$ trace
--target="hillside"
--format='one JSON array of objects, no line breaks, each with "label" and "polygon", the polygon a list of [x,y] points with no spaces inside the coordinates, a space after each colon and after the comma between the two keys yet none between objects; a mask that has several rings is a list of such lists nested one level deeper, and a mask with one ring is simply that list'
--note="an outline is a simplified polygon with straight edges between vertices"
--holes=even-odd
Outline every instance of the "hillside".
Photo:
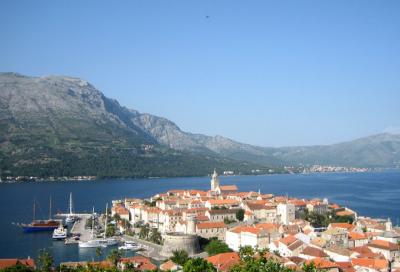
[{"label": "hillside", "polygon": [[0,77],[0,162],[2,175],[61,176],[88,175],[121,177],[130,176],[180,176],[205,175],[215,167],[222,169],[231,169],[245,173],[258,166],[225,158],[211,152],[204,154],[172,149],[161,144],[152,136],[135,123],[142,115],[136,111],[120,106],[118,102],[107,98],[93,86],[87,82],[77,78],[52,76],[35,78],[12,73],[2,73]]},{"label": "hillside", "polygon": [[221,136],[210,136],[185,132],[170,120],[123,107],[117,101],[106,97],[90,83],[77,78],[57,76],[37,77],[29,77],[13,73],[0,73],[0,165],[2,175],[53,176],[65,176],[86,175],[124,177],[165,176],[182,176],[205,175],[215,167],[220,170],[232,170],[243,173],[251,173],[251,169],[260,169],[266,172],[273,166],[277,172],[283,165],[311,165],[316,164],[342,166],[375,167],[394,167],[400,165],[400,135],[381,134],[334,145],[278,148],[254,146],[237,142]]}]

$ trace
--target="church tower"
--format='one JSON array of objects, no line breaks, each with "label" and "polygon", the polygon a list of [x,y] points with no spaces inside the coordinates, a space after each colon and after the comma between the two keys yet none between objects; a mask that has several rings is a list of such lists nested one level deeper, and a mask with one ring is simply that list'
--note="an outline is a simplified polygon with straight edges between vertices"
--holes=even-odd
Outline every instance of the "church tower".
[{"label": "church tower", "polygon": [[214,172],[212,176],[211,183],[211,191],[216,191],[219,186],[219,180],[218,175],[215,169],[214,168]]}]

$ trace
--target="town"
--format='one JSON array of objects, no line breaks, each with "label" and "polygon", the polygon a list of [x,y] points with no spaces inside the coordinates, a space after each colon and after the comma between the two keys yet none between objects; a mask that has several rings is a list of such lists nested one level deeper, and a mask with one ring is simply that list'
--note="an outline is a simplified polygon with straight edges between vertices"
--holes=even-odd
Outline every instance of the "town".
[{"label": "town", "polygon": [[169,258],[174,250],[186,250],[191,256],[199,253],[198,239],[210,239],[215,238],[226,243],[233,252],[207,258],[219,271],[228,271],[232,265],[239,263],[239,250],[249,246],[255,249],[268,249],[268,255],[288,267],[296,270],[301,268],[303,264],[313,262],[318,268],[333,271],[387,271],[394,268],[400,268],[400,228],[392,226],[390,219],[375,219],[359,216],[353,210],[330,202],[326,199],[315,199],[307,200],[254,192],[240,192],[235,185],[220,185],[218,175],[214,170],[209,191],[191,190],[173,190],[155,195],[148,202],[136,198],[113,201],[112,214],[118,214],[120,221],[119,227],[122,232],[127,232],[125,221],[130,221],[140,235],[141,225],[159,231],[164,238],[163,249],[158,253]]},{"label": "town", "polygon": [[[179,254],[194,258],[202,259],[214,267],[215,271],[229,271],[243,262],[243,252],[249,252],[253,255],[262,253],[264,257],[278,263],[283,267],[295,271],[304,270],[304,265],[313,265],[317,270],[334,271],[395,271],[400,268],[400,228],[392,225],[391,219],[376,219],[360,216],[350,208],[331,203],[326,199],[301,199],[258,192],[240,192],[236,185],[221,185],[215,169],[211,179],[210,190],[172,190],[157,194],[148,199],[127,198],[113,201],[110,216],[115,219],[117,229],[125,241],[133,241],[146,249],[131,257],[119,258],[116,264],[122,271],[132,264],[138,272],[159,269],[163,271],[182,271],[184,264],[174,261]],[[65,262],[60,266],[72,268],[93,264],[105,268],[113,265],[108,261],[100,262]],[[33,262],[25,259],[21,263]]]}]

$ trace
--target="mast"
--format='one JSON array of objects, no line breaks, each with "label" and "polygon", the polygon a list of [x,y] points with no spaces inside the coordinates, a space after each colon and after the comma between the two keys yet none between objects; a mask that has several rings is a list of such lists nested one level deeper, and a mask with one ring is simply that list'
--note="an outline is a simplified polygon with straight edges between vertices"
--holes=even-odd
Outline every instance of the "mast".
[{"label": "mast", "polygon": [[36,202],[34,197],[33,206],[33,221],[35,221],[35,208]]},{"label": "mast", "polygon": [[107,224],[108,210],[108,201],[106,204],[105,220],[105,226],[104,235],[104,239],[106,239]]},{"label": "mast", "polygon": [[92,231],[91,236],[92,234],[92,239],[94,239],[94,224],[95,216],[94,211],[94,207],[93,205],[92,220]]},{"label": "mast", "polygon": [[52,199],[50,194],[49,203],[49,221],[51,218],[51,216],[52,212],[51,214],[52,206]]},{"label": "mast", "polygon": [[69,214],[72,215],[72,193],[70,193],[69,204]]}]

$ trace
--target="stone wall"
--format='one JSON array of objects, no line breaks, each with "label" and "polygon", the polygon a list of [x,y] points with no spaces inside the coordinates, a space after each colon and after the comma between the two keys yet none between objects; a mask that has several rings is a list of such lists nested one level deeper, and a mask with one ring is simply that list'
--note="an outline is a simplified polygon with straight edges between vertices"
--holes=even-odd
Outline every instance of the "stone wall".
[{"label": "stone wall", "polygon": [[179,250],[183,250],[185,251],[191,256],[196,254],[199,253],[200,248],[199,246],[198,237],[195,235],[190,235],[178,233],[168,233],[163,236],[164,240],[164,243],[162,249],[160,253],[161,255],[166,257],[170,257],[173,255],[173,251]]}]

